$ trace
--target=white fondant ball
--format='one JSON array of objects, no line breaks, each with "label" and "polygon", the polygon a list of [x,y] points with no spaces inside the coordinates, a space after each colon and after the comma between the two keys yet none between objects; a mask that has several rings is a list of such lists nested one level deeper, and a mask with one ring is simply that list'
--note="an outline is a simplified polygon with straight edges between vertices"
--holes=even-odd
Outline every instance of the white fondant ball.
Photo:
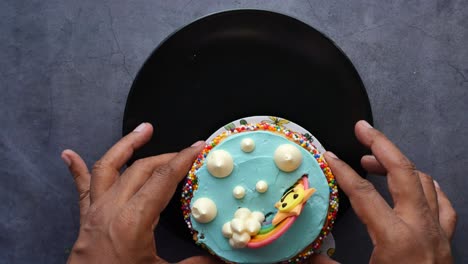
[{"label": "white fondant ball", "polygon": [[230,223],[232,231],[234,231],[234,233],[239,233],[244,232],[246,227],[245,228],[245,223],[244,219],[243,219],[236,218],[232,219]]},{"label": "white fondant ball", "polygon": [[262,222],[265,220],[265,217],[263,213],[259,211],[256,211],[252,212],[250,217],[254,218],[261,223]]},{"label": "white fondant ball", "polygon": [[255,142],[250,138],[246,138],[241,141],[241,147],[242,151],[247,152],[247,153],[252,152],[255,148]]},{"label": "white fondant ball", "polygon": [[232,237],[233,232],[232,231],[231,224],[230,222],[227,222],[223,225],[222,229],[222,233],[224,237],[228,238]]},{"label": "white fondant ball", "polygon": [[223,150],[215,150],[211,152],[210,152],[207,158],[207,168],[210,174],[215,177],[219,178],[223,178],[229,176],[231,173],[233,169],[234,165],[232,157],[227,151]]},{"label": "white fondant ball", "polygon": [[200,198],[198,198],[193,204],[191,209],[191,213],[193,217],[197,222],[202,223],[208,223],[210,222],[216,217],[217,213],[217,209],[216,205],[211,199],[204,197]]},{"label": "white fondant ball", "polygon": [[233,240],[232,243],[230,242],[231,246],[235,248],[244,248],[247,244],[250,241],[251,237],[247,232],[243,232],[241,233],[233,233],[233,235],[231,239],[229,240]]},{"label": "white fondant ball", "polygon": [[259,231],[261,227],[261,223],[254,218],[250,218],[248,219],[247,219],[245,224],[246,226],[246,231],[252,236],[256,235]]},{"label": "white fondant ball", "polygon": [[245,195],[245,188],[241,186],[236,186],[233,190],[233,196],[237,199],[242,199]]},{"label": "white fondant ball", "polygon": [[291,172],[295,170],[301,165],[303,157],[299,149],[295,146],[291,144],[283,144],[278,147],[275,151],[274,156],[274,161],[277,167],[281,170],[287,172]]},{"label": "white fondant ball", "polygon": [[266,182],[262,180],[261,180],[256,183],[256,190],[261,193],[263,193],[267,191],[268,187],[268,186],[267,182]]},{"label": "white fondant ball", "polygon": [[251,211],[247,208],[243,207],[238,209],[237,209],[234,215],[234,218],[242,219],[246,219],[251,215]]}]

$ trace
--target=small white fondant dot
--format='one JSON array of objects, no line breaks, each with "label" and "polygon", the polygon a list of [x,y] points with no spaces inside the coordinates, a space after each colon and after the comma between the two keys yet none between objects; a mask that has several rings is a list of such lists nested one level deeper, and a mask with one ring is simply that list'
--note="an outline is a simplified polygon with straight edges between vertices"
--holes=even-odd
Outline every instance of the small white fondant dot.
[{"label": "small white fondant dot", "polygon": [[242,199],[245,195],[245,188],[241,186],[236,186],[233,190],[233,196],[237,199]]},{"label": "small white fondant dot", "polygon": [[255,148],[255,142],[250,138],[246,138],[241,141],[241,147],[242,151],[247,152],[247,153],[252,152]]},{"label": "small white fondant dot", "polygon": [[268,188],[268,184],[265,181],[261,180],[256,183],[256,190],[261,193],[262,193],[266,192]]}]

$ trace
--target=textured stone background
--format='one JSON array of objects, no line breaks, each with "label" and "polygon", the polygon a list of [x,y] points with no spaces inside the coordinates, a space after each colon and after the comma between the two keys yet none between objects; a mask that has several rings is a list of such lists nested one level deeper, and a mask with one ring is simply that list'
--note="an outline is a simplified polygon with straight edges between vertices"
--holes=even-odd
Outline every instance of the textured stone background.
[{"label": "textured stone background", "polygon": [[[459,214],[458,230],[454,240],[454,250],[457,263],[468,263],[468,253],[464,250],[468,238],[466,198],[468,158],[468,4],[466,0],[408,0],[385,1],[364,0],[236,1],[180,0],[162,1],[138,0],[134,1],[0,0],[0,125],[0,176],[0,263],[64,263],[77,234],[78,224],[77,196],[72,180],[59,156],[62,149],[71,147],[83,155],[90,166],[121,136],[122,117],[127,94],[134,76],[151,51],[170,33],[196,18],[215,12],[235,8],[257,8],[281,12],[298,18],[327,34],[347,53],[361,75],[368,90],[376,127],[383,131],[423,170],[434,176],[450,198]],[[372,246],[365,230],[352,211],[348,211],[343,222],[334,231],[337,242],[336,259],[345,263],[365,263],[370,254]],[[173,253],[175,241],[162,232],[160,237],[170,244],[160,245],[161,253],[178,260]],[[369,177],[386,196],[384,178]]]}]

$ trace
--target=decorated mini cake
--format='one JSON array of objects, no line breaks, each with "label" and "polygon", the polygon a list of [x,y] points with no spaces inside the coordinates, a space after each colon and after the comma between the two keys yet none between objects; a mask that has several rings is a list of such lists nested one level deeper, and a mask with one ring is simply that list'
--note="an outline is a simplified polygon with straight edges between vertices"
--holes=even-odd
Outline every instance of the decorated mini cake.
[{"label": "decorated mini cake", "polygon": [[[239,125],[230,124],[212,138],[194,163],[185,181],[182,192],[182,207],[184,218],[195,241],[214,255],[228,263],[298,263],[308,258],[311,254],[319,252],[322,244],[331,231],[338,208],[338,193],[333,174],[327,165],[320,150],[315,146],[311,135],[292,131],[283,124],[289,121],[250,123],[242,119]],[[270,120],[280,121],[281,119],[270,117]]]}]

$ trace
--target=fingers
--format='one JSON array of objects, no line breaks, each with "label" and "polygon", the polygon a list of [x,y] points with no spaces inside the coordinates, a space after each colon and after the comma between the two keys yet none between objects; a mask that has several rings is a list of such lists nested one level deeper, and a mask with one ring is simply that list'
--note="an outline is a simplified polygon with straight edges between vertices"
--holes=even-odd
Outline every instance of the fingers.
[{"label": "fingers", "polygon": [[378,161],[387,172],[387,178],[389,190],[392,196],[395,206],[404,211],[412,211],[416,208],[420,208],[421,204],[425,204],[425,197],[418,173],[413,165],[387,137],[377,130],[373,128],[365,121],[362,120],[356,123],[355,130],[356,135],[359,141],[371,149],[373,154]]},{"label": "fingers", "polygon": [[91,187],[91,191],[90,195],[92,203],[98,199],[115,181],[119,175],[120,170],[131,157],[136,149],[148,142],[152,135],[153,131],[152,125],[148,123],[141,123],[135,130],[124,137],[113,146],[107,152],[94,166],[92,172]]},{"label": "fingers", "polygon": [[120,178],[120,182],[116,188],[118,188],[119,197],[118,198],[121,203],[128,201],[145,183],[152,174],[154,170],[158,167],[166,164],[175,157],[177,153],[168,153],[141,159],[136,161],[122,174]]},{"label": "fingers", "polygon": [[313,254],[309,259],[307,263],[312,264],[337,264],[340,263],[333,260],[327,256],[326,256],[322,254]]},{"label": "fingers", "polygon": [[136,194],[131,198],[130,202],[133,202],[135,207],[141,208],[142,217],[141,221],[143,226],[151,226],[156,218],[167,205],[174,193],[178,184],[187,174],[195,159],[201,152],[205,145],[206,144],[202,141],[196,143],[192,146],[181,151],[167,164],[157,167],[154,171],[152,175]]},{"label": "fingers", "polygon": [[372,174],[382,175],[386,175],[387,173],[387,171],[385,169],[378,161],[373,155],[364,155],[361,159],[361,164],[364,169],[368,172]]},{"label": "fingers", "polygon": [[[435,188],[432,177],[420,171],[416,171],[420,179],[423,190],[424,195],[431,211],[432,216],[437,220],[439,216],[439,212],[437,200],[437,196]],[[364,155],[361,160],[361,164],[365,170],[370,173],[382,175],[386,175],[387,171],[383,167],[376,159],[373,155]]]},{"label": "fingers", "polygon": [[439,212],[439,222],[442,229],[450,240],[453,238],[454,233],[456,226],[457,220],[457,216],[456,212],[448,198],[444,192],[440,188],[439,184],[434,181],[435,188],[437,195],[438,206]]},{"label": "fingers", "polygon": [[[417,172],[422,185],[424,194],[432,214],[435,219],[438,219],[439,215],[439,211],[438,207],[437,196],[435,188],[432,177],[422,172],[418,171]],[[361,164],[365,170],[369,172],[369,173],[381,175],[386,175],[387,173],[385,169],[373,155],[366,155],[361,158]]]},{"label": "fingers", "polygon": [[375,244],[375,238],[374,234],[378,233],[384,236],[387,232],[389,226],[391,226],[396,217],[393,213],[390,207],[370,182],[364,179],[360,176],[348,165],[339,159],[331,152],[326,152],[325,157],[336,179],[339,186],[348,197],[354,210],[357,215],[368,228],[372,240]]},{"label": "fingers", "polygon": [[88,210],[90,203],[90,197],[89,195],[91,176],[85,163],[82,159],[78,154],[71,150],[64,150],[61,155],[61,156],[64,161],[68,166],[69,170],[73,177],[79,196],[80,218],[80,223],[82,223],[85,216]]},{"label": "fingers", "polygon": [[436,220],[439,219],[439,211],[438,204],[437,195],[433,179],[428,175],[422,172],[418,171],[418,173],[426,200],[432,215]]}]

